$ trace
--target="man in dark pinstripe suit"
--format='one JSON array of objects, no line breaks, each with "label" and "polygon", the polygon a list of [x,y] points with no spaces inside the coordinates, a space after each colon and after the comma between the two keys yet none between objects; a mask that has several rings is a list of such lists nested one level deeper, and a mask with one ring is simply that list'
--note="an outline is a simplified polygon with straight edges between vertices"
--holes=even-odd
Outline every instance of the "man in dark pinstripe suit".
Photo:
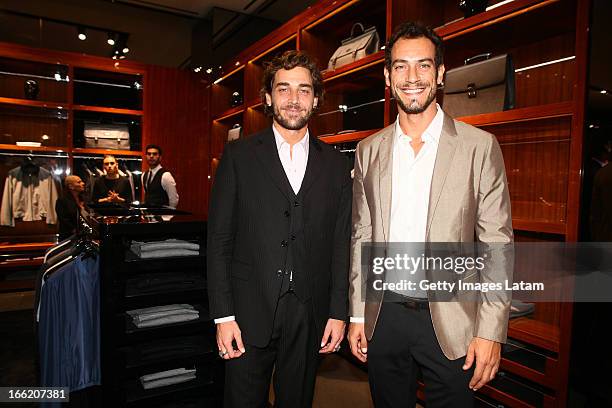
[{"label": "man in dark pinstripe suit", "polygon": [[271,61],[264,73],[262,92],[266,112],[273,117],[273,125],[259,133],[226,145],[216,176],[211,197],[208,232],[208,288],[210,312],[216,323],[219,355],[226,360],[225,407],[261,407],[267,405],[270,380],[274,370],[275,406],[292,408],[311,407],[319,353],[336,352],[343,337],[347,315],[351,191],[352,185],[348,160],[333,149],[308,134],[308,120],[320,102],[323,93],[321,76],[315,64],[303,53],[290,51]]}]

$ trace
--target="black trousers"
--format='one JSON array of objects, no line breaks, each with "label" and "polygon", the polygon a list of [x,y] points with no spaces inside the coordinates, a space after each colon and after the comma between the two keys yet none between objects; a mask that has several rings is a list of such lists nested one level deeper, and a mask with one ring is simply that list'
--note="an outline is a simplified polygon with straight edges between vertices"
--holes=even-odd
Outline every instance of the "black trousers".
[{"label": "black trousers", "polygon": [[462,369],[465,359],[449,360],[443,353],[436,338],[431,319],[429,309],[410,309],[398,303],[384,302],[372,340],[368,345],[368,371],[370,388],[374,405],[378,408],[411,408],[415,408],[418,370],[421,370],[425,387],[426,408],[470,408],[474,406],[473,392],[468,387],[474,368],[466,371]]},{"label": "black trousers", "polygon": [[312,407],[312,402],[317,368],[319,360],[318,352],[321,339],[317,339],[311,302],[302,303],[293,293],[287,293],[279,299],[274,321],[272,338],[269,344],[262,348],[245,344],[246,353],[240,357],[226,362],[224,406],[227,408],[268,407],[270,379],[274,371],[274,379],[275,407],[288,408]]}]

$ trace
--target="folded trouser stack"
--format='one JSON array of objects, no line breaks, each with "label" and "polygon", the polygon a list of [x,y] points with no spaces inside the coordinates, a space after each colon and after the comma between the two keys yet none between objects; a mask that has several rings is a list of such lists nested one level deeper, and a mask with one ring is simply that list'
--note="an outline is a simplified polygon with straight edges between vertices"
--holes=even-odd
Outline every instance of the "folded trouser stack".
[{"label": "folded trouser stack", "polygon": [[152,327],[168,324],[195,320],[199,318],[199,311],[193,306],[189,304],[172,304],[170,305],[158,306],[140,309],[131,310],[126,312],[131,318],[135,326],[139,328]]},{"label": "folded trouser stack", "polygon": [[142,259],[159,258],[183,256],[198,256],[199,254],[200,245],[199,244],[183,240],[175,239],[169,239],[161,241],[149,241],[145,242],[141,241],[131,241],[130,249],[135,255]]}]

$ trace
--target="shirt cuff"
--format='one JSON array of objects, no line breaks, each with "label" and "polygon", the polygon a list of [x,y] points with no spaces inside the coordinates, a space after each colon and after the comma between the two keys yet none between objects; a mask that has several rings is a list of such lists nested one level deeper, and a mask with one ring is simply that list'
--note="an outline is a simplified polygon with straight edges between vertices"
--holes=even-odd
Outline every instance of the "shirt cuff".
[{"label": "shirt cuff", "polygon": [[233,321],[235,321],[235,316],[233,315],[231,316],[224,317],[222,318],[214,319],[214,323],[216,324],[228,322]]},{"label": "shirt cuff", "polygon": [[351,315],[350,320],[350,322],[353,323],[365,323],[365,321],[364,317],[352,317]]}]

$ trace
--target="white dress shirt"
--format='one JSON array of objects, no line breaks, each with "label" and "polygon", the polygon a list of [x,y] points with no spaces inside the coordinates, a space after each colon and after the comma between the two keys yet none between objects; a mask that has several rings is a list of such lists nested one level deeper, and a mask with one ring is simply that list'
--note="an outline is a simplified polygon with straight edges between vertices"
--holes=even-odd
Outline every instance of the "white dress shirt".
[{"label": "white dress shirt", "polygon": [[[406,242],[421,243],[425,242],[426,228],[433,171],[443,124],[444,113],[437,104],[437,112],[434,118],[420,137],[424,143],[416,156],[410,144],[412,137],[403,133],[398,118],[395,123],[393,146],[392,173],[392,196],[390,222],[389,242]],[[359,323],[364,322],[364,317],[351,317],[349,321]],[[423,293],[413,293],[409,296],[423,297]],[[392,282],[396,277],[390,277]]]},{"label": "white dress shirt", "polygon": [[[306,171],[309,148],[309,134],[308,130],[303,138],[292,146],[285,140],[273,124],[272,128],[274,135],[277,149],[284,171],[295,194],[298,194]],[[227,322],[236,320],[234,315],[221,318],[214,319],[215,324]]]},{"label": "white dress shirt", "polygon": [[[169,200],[168,206],[175,209],[177,207],[179,200],[179,196],[177,192],[176,183],[171,173],[167,171],[162,176],[161,181],[161,185],[164,190],[168,196]],[[152,181],[156,174],[162,167],[159,163],[157,166],[149,170],[149,175],[148,180],[149,184]],[[142,176],[142,185],[146,188],[144,181],[144,179],[146,172]]]},{"label": "white dress shirt", "polygon": [[290,144],[283,138],[274,125],[272,127],[278,152],[283,168],[295,194],[298,194],[306,171],[309,148],[309,134],[308,130],[303,138],[295,144],[294,143],[292,150]]}]

